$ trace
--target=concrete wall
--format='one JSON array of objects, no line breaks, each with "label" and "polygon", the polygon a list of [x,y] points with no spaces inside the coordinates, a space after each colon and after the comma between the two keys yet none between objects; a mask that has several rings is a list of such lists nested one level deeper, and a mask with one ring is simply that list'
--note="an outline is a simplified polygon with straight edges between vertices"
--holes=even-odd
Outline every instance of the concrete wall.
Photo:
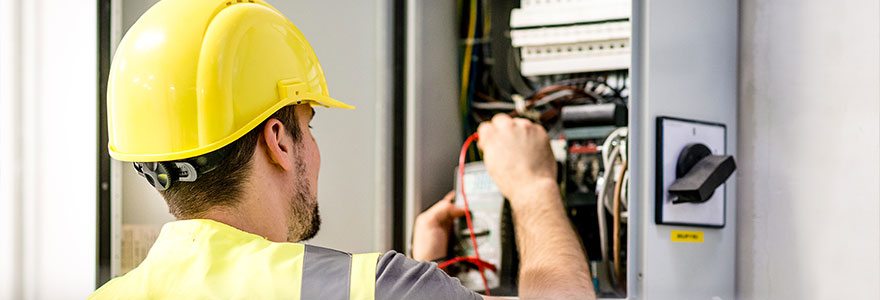
[{"label": "concrete wall", "polygon": [[825,1],[821,0],[742,0],[741,5],[741,55],[739,116],[737,289],[739,299],[880,299],[880,159],[880,8],[876,0]]}]

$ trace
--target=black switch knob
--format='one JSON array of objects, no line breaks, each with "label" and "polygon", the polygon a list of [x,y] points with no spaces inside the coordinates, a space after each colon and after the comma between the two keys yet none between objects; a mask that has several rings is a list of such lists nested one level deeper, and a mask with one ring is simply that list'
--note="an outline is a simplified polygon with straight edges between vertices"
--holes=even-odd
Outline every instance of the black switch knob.
[{"label": "black switch knob", "polygon": [[676,168],[676,176],[677,178],[669,188],[669,193],[673,195],[673,204],[684,203],[701,203],[706,201],[713,195],[714,191],[730,177],[736,168],[735,162],[733,157],[729,155],[712,155],[708,147],[702,144],[697,143],[688,145],[684,148],[679,156]]}]

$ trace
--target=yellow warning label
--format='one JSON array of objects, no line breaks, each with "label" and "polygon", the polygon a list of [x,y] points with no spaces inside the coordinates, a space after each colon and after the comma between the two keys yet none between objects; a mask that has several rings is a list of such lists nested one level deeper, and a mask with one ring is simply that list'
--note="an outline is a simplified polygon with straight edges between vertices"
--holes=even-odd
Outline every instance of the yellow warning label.
[{"label": "yellow warning label", "polygon": [[671,233],[671,242],[681,242],[702,243],[703,241],[703,232],[699,231],[677,231],[673,230]]}]

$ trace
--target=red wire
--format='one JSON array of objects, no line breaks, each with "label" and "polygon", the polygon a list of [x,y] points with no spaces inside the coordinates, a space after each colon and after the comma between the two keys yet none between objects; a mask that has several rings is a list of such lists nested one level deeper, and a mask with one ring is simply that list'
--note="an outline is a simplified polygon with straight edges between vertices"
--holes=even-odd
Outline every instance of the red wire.
[{"label": "red wire", "polygon": [[453,264],[459,262],[465,261],[473,264],[479,266],[481,265],[490,270],[493,271],[497,270],[496,266],[488,262],[470,256],[468,257],[457,257],[444,262],[438,265],[438,268],[444,269]]},{"label": "red wire", "polygon": [[[466,154],[470,144],[479,138],[478,133],[475,133],[467,138],[462,147],[459,159],[459,184],[462,196],[463,204],[464,204],[466,220],[474,250],[475,258],[479,261],[481,261],[478,250],[478,248],[472,224],[471,217],[464,186],[464,170]],[[485,276],[483,264],[477,264],[483,284],[485,289],[485,293],[487,296],[491,296]]]}]

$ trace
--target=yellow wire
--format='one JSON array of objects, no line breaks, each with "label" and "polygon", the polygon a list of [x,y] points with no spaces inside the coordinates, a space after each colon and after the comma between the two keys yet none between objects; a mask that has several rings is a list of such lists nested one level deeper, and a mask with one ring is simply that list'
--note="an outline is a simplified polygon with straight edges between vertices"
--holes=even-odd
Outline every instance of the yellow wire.
[{"label": "yellow wire", "polygon": [[472,58],[473,38],[474,40],[476,21],[476,14],[477,0],[471,0],[470,11],[468,37],[465,43],[466,46],[465,50],[462,68],[462,77],[460,96],[460,105],[462,117],[467,118],[466,112],[468,84],[470,64]]},{"label": "yellow wire", "polygon": [[484,0],[483,4],[484,10],[483,12],[485,16],[484,21],[484,37],[489,36],[491,32],[491,8]]}]

